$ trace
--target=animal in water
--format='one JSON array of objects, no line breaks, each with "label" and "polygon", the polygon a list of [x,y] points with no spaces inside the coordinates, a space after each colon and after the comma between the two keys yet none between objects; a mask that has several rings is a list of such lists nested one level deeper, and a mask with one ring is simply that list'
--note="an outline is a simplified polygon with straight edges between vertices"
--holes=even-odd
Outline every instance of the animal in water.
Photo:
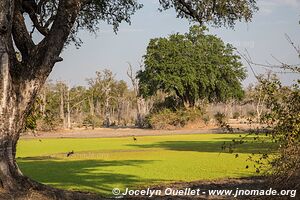
[{"label": "animal in water", "polygon": [[133,139],[136,143],[137,139],[137,138],[133,136]]}]

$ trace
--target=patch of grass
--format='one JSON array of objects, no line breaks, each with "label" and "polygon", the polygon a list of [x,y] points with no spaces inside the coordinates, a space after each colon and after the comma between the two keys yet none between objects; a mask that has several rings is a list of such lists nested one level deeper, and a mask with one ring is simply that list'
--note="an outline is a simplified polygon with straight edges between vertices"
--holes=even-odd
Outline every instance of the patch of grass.
[{"label": "patch of grass", "polygon": [[[38,181],[57,187],[67,189],[85,190],[100,193],[104,195],[110,196],[113,188],[117,187],[123,190],[127,187],[134,188],[141,187],[169,182],[180,181],[208,180],[213,179],[242,177],[254,175],[254,169],[253,164],[246,160],[249,153],[255,152],[262,152],[266,150],[260,144],[248,142],[238,147],[234,152],[240,155],[236,158],[235,154],[223,152],[221,148],[224,143],[228,143],[239,135],[227,134],[198,134],[194,135],[153,136],[137,137],[137,141],[133,141],[132,137],[122,138],[101,138],[79,139],[43,139],[40,141],[37,139],[24,139],[19,142],[17,154],[19,166],[25,174]],[[66,153],[73,150],[75,153],[71,156],[67,158]],[[246,165],[251,166],[246,170]]]}]

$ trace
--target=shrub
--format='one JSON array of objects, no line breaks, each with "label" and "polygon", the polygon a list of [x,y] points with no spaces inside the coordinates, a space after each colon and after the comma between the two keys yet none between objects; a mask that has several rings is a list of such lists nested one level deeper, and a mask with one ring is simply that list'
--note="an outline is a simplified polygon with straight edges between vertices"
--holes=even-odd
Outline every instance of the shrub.
[{"label": "shrub", "polygon": [[89,115],[83,120],[82,124],[85,126],[89,126],[90,124],[93,128],[96,127],[101,127],[103,123],[103,120],[100,118],[95,116]]},{"label": "shrub", "polygon": [[254,119],[256,114],[256,112],[252,110],[251,110],[247,112],[247,117],[250,119]]},{"label": "shrub", "polygon": [[[266,105],[270,112],[264,116],[268,116],[266,120],[273,128],[272,134],[270,135],[275,142],[279,143],[279,153],[277,157],[272,161],[273,171],[276,176],[280,181],[285,183],[291,187],[295,186],[300,187],[299,183],[300,171],[300,103],[300,87],[299,83],[290,89],[285,89],[277,82],[278,85],[275,89],[267,91],[271,94],[267,101]],[[292,181],[297,180],[298,177],[298,181]]]},{"label": "shrub", "polygon": [[151,112],[155,113],[159,113],[161,111],[165,109],[169,109],[169,110],[174,112],[179,108],[183,107],[183,104],[180,99],[174,96],[169,96],[160,101],[159,101],[155,103],[154,104]]},{"label": "shrub", "polygon": [[234,112],[233,115],[233,119],[239,119],[240,117],[240,113],[238,112]]},{"label": "shrub", "polygon": [[222,124],[226,123],[226,115],[224,113],[218,112],[214,115],[215,121],[216,119],[217,124],[221,126]]},{"label": "shrub", "polygon": [[210,121],[210,116],[208,115],[204,115],[202,118],[203,122],[204,120],[205,125],[208,125]]},{"label": "shrub", "polygon": [[223,113],[218,112],[218,113],[215,114],[214,117],[217,122],[218,126],[219,126],[226,132],[232,133],[234,132],[232,127],[227,123],[227,118],[225,114]]},{"label": "shrub", "polygon": [[54,113],[49,110],[46,110],[45,115],[37,121],[37,130],[46,131],[52,131],[60,127],[61,122],[62,123],[60,119],[56,117]]},{"label": "shrub", "polygon": [[156,129],[170,129],[183,127],[189,123],[201,118],[203,116],[203,112],[199,109],[198,108],[192,109],[183,109],[183,108],[176,111],[172,111],[171,109],[165,108],[158,112],[153,113],[151,114],[147,117],[148,121],[149,127]]}]

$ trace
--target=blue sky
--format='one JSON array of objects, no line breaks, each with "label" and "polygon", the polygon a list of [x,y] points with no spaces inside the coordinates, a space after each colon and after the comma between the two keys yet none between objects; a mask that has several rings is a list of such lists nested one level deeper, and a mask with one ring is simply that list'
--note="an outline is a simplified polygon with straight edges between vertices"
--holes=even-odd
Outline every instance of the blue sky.
[{"label": "blue sky", "polygon": [[[64,61],[56,65],[49,78],[54,81],[62,80],[71,85],[86,85],[86,78],[94,77],[95,71],[107,68],[113,71],[118,79],[123,79],[127,81],[126,72],[129,62],[138,70],[138,64],[145,52],[148,43],[151,38],[164,37],[177,32],[183,33],[187,32],[191,24],[186,19],[177,19],[175,11],[171,10],[160,12],[158,10],[159,5],[157,0],[142,0],[144,7],[133,16],[131,26],[125,23],[121,24],[120,28],[116,36],[112,30],[112,27],[104,23],[100,26],[100,30],[96,36],[84,31],[80,32],[79,36],[84,42],[81,48],[77,49],[73,46],[68,46],[62,54]],[[260,9],[253,19],[251,23],[237,23],[235,29],[220,28],[216,29],[210,27],[210,33],[222,38],[225,42],[233,44],[240,52],[248,51],[251,56],[253,61],[260,63],[267,63],[279,64],[273,57],[287,63],[298,64],[300,60],[291,46],[285,38],[285,34],[289,35],[295,43],[300,45],[300,0],[260,0],[258,3]],[[285,84],[289,84],[300,76],[293,74],[280,74],[280,78]],[[242,83],[246,86],[250,83],[255,81],[252,72],[248,68],[248,78]],[[255,67],[256,73],[262,73],[266,71],[259,67]]]}]

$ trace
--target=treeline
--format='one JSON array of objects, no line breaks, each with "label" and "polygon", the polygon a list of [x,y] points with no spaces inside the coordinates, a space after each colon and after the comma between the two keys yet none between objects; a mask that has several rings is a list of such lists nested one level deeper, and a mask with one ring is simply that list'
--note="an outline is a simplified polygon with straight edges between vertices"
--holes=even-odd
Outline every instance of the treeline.
[{"label": "treeline", "polygon": [[236,54],[235,49],[232,45],[226,44],[217,36],[208,34],[208,28],[201,26],[192,26],[187,34],[173,34],[165,38],[155,38],[150,40],[140,71],[135,72],[130,64],[127,73],[130,80],[129,84],[122,80],[117,80],[113,72],[107,69],[101,71],[97,71],[94,78],[88,78],[86,87],[81,86],[69,87],[65,82],[48,82],[42,90],[27,120],[27,129],[50,130],[59,128],[92,127],[109,127],[113,126],[124,127],[134,126],[144,128],[162,129],[183,127],[189,124],[198,122],[199,126],[213,123],[224,124],[227,119],[234,119],[247,122],[252,121],[259,122],[266,109],[265,102],[268,96],[266,89],[274,81],[279,82],[275,75],[269,74],[265,76],[256,77],[258,82],[245,89],[241,85],[247,74],[246,69],[242,64],[240,55]]},{"label": "treeline", "polygon": [[265,89],[268,85],[267,79],[273,81],[278,79],[274,76],[261,76],[261,80],[255,85],[251,85],[244,90],[244,95],[242,99],[229,99],[225,102],[211,101],[211,102],[206,99],[200,99],[196,101],[194,106],[189,108],[180,105],[180,100],[176,99],[173,95],[160,91],[148,98],[143,98],[139,91],[139,81],[136,77],[130,65],[127,73],[131,81],[130,85],[123,80],[117,80],[113,72],[107,69],[95,72],[95,77],[87,79],[87,86],[78,86],[70,87],[66,83],[61,81],[57,82],[48,81],[44,86],[26,122],[27,129],[48,131],[60,129],[85,128],[106,127],[133,127],[163,129],[184,127],[190,123],[200,126],[218,123],[230,119],[234,119],[242,123],[248,122],[249,120],[258,121],[266,110],[265,104],[266,94]]},{"label": "treeline", "polygon": [[[30,115],[27,119],[26,125],[27,129],[48,130],[53,130],[61,128],[67,128],[86,127],[86,128],[118,126],[134,126],[139,124],[141,119],[149,110],[151,106],[151,99],[147,100],[142,99],[137,95],[137,91],[127,84],[125,81],[116,79],[112,71],[106,69],[102,71],[97,71],[94,78],[88,78],[87,80],[88,86],[79,86],[71,87],[62,81],[56,82],[48,81],[44,86],[39,95]],[[135,82],[132,82],[133,86],[136,87]],[[130,68],[131,72],[127,72],[132,74],[132,68]],[[135,81],[135,79],[132,75],[132,80]]]}]

